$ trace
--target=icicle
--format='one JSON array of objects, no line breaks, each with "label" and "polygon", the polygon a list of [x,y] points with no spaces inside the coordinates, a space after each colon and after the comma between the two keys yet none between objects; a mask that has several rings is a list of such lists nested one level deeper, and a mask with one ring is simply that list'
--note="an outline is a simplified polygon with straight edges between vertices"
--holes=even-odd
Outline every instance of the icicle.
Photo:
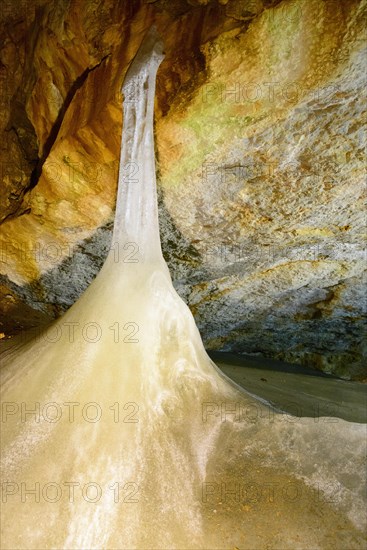
[{"label": "icicle", "polygon": [[147,35],[142,44],[139,51],[126,75],[122,90],[124,95],[124,123],[121,148],[119,181],[115,225],[113,237],[113,242],[122,245],[122,251],[126,250],[128,243],[135,243],[139,248],[139,257],[143,262],[153,258],[157,260],[162,259],[159,232],[156,190],[155,158],[153,128],[154,100],[155,92],[156,74],[163,57],[163,45],[159,39],[154,26]]}]

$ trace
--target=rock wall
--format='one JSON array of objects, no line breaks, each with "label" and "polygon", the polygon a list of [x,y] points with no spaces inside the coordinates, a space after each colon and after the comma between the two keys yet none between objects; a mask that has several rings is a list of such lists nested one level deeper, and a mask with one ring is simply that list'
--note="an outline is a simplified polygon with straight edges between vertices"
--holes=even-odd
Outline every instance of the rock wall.
[{"label": "rock wall", "polygon": [[157,84],[156,127],[162,244],[177,290],[192,309],[207,347],[267,356],[311,366],[347,378],[364,378],[363,362],[366,307],[362,285],[365,271],[364,243],[365,81],[365,0],[286,0],[280,1],[242,0],[119,2],[108,0],[66,0],[15,2],[3,2],[0,61],[0,79],[3,89],[1,111],[1,161],[0,290],[3,334],[9,335],[59,315],[75,301],[100,268],[110,246],[122,121],[120,91],[123,77],[148,27],[155,21],[165,41],[166,58],[160,70]]}]

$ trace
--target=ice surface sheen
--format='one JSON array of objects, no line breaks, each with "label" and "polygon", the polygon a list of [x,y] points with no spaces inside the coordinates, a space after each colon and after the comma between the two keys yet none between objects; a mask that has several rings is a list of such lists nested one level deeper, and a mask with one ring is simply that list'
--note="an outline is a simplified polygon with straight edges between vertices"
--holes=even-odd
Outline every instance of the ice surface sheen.
[{"label": "ice surface sheen", "polygon": [[[231,383],[207,356],[190,310],[175,292],[160,248],[154,159],[153,116],[156,72],[162,59],[162,47],[153,28],[148,34],[129,70],[124,83],[124,122],[116,219],[112,249],[99,275],[67,313],[36,337],[4,353],[1,375],[2,420],[1,427],[2,458],[1,549],[10,549],[234,549],[363,549],[365,426],[331,418],[299,418],[277,412]],[[35,414],[26,415],[26,409],[35,409]]]}]

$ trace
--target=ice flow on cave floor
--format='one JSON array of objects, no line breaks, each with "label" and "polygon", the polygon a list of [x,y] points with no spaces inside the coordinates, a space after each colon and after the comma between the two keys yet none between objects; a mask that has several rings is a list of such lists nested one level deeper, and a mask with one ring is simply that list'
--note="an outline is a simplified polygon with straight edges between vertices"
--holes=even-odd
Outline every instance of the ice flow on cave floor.
[{"label": "ice flow on cave floor", "polygon": [[154,155],[153,118],[156,73],[162,58],[162,46],[154,30],[149,31],[124,80],[124,118],[117,207],[112,250],[97,278],[68,312],[37,338],[8,350],[2,358],[1,381],[2,416],[1,431],[2,456],[1,549],[222,549],[364,549],[364,425],[333,419],[294,418],[286,417],[242,390],[223,375],[207,355],[189,309],[175,292],[161,252],[158,225]]}]

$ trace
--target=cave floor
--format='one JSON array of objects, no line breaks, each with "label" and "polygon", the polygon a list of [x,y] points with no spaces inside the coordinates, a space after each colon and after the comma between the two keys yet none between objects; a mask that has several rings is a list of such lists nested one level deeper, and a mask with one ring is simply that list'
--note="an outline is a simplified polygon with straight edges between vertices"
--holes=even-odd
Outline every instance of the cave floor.
[{"label": "cave floor", "polygon": [[274,406],[285,412],[298,417],[313,417],[317,421],[324,417],[336,417],[352,422],[367,423],[367,398],[366,385],[362,383],[343,380],[316,372],[306,368],[258,357],[244,356],[221,352],[209,352],[210,356],[224,374],[250,393],[267,401]]}]

